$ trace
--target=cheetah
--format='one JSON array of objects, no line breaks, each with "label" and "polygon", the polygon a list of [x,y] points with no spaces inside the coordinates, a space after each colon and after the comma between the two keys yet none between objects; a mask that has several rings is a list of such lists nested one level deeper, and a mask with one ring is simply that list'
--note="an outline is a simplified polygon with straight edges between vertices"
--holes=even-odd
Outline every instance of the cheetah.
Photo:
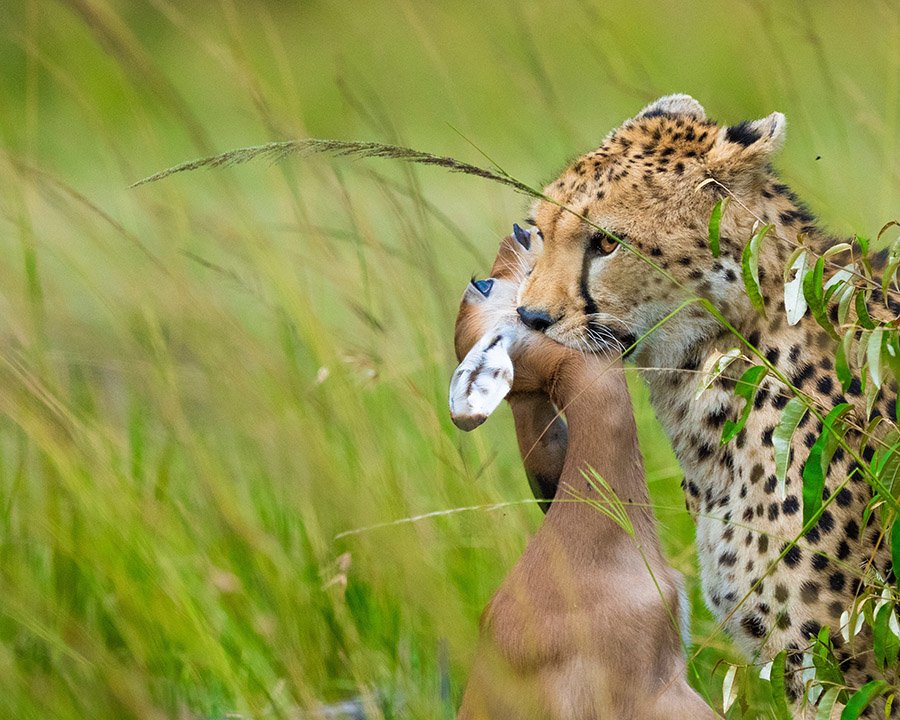
[{"label": "cheetah", "polygon": [[[890,558],[876,512],[862,520],[872,493],[856,461],[839,447],[831,464],[823,497],[835,495],[814,526],[794,544],[802,529],[802,470],[823,425],[807,412],[792,438],[785,490],[777,488],[773,433],[791,393],[771,374],[762,383],[745,426],[731,443],[720,444],[724,424],[738,418],[745,401],[734,395],[734,378],[752,363],[741,359],[705,391],[698,392],[698,376],[720,352],[741,343],[719,320],[689,297],[706,298],[789,382],[813,399],[823,414],[848,401],[860,425],[865,425],[866,406],[858,376],[844,393],[832,362],[836,344],[809,313],[791,325],[782,304],[784,267],[798,242],[820,252],[837,241],[818,228],[813,216],[776,174],[770,160],[784,142],[786,122],[782,113],[726,127],[708,119],[702,105],[686,94],[659,98],[607,136],[599,148],[577,159],[545,191],[530,217],[544,239],[544,249],[522,291],[518,313],[525,324],[568,346],[599,351],[628,350],[649,386],[652,403],[683,468],[686,503],[695,520],[704,597],[711,610],[751,660],[762,664],[787,650],[786,692],[795,705],[803,702],[802,656],[826,625],[849,686],[859,687],[875,675],[870,636],[864,633],[846,643],[839,632],[841,614],[852,606],[867,577],[893,579]],[[756,226],[773,225],[758,254],[763,313],[752,306],[741,279],[742,253]],[[710,250],[708,223],[714,204],[727,194],[731,199],[721,217],[719,257]],[[895,384],[876,398],[872,412],[893,424],[897,415]],[[870,304],[893,317],[900,313],[900,303],[874,290]],[[852,248],[832,258],[838,266],[851,262]],[[861,436],[850,433],[847,441],[858,448]],[[862,459],[872,459],[872,447],[862,448]]]}]

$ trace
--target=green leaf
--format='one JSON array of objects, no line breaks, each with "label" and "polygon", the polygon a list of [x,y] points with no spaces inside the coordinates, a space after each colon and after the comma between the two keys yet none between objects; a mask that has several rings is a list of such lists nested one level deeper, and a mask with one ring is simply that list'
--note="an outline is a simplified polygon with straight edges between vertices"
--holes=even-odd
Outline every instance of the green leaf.
[{"label": "green leaf", "polygon": [[892,667],[896,661],[899,648],[898,639],[890,629],[889,624],[891,613],[896,612],[893,603],[889,602],[882,606],[876,615],[873,625],[873,648],[876,661],[883,670]]},{"label": "green leaf", "polygon": [[827,476],[829,466],[835,453],[840,446],[840,442],[843,436],[844,432],[833,432],[829,433],[822,449],[820,463],[822,468],[823,474]]},{"label": "green leaf", "polygon": [[847,251],[852,249],[851,243],[843,242],[841,243],[837,243],[833,245],[826,249],[822,256],[823,258],[827,259],[833,256]]},{"label": "green leaf", "polygon": [[882,380],[881,373],[882,359],[881,361],[882,345],[884,332],[883,328],[879,327],[872,331],[868,341],[867,350],[867,360],[869,368],[869,373],[876,388],[880,388]]},{"label": "green leaf", "polygon": [[704,364],[701,373],[701,381],[698,387],[695,397],[699,398],[725,370],[736,360],[741,357],[740,348],[732,348],[727,351],[718,355],[712,353]]},{"label": "green leaf", "polygon": [[856,351],[856,365],[863,370],[860,380],[864,389],[868,378],[866,373],[864,372],[865,368],[868,340],[872,330],[861,329],[857,326],[856,330],[858,335]]},{"label": "green leaf", "polygon": [[737,696],[737,689],[735,686],[735,680],[738,667],[735,665],[730,665],[723,680],[722,692],[723,698],[723,709],[726,715]]},{"label": "green leaf", "polygon": [[852,375],[847,358],[847,354],[845,348],[845,342],[841,341],[838,345],[836,350],[835,365],[836,373],[842,388],[843,393],[847,391],[852,380]]},{"label": "green leaf", "polygon": [[[875,471],[882,485],[896,498],[898,494],[895,484],[900,473],[900,433],[894,430],[890,430],[882,437],[883,449],[878,451],[875,466]],[[863,436],[871,436],[871,432],[867,429]],[[872,425],[883,418],[877,418],[869,425]]]},{"label": "green leaf", "polygon": [[[874,504],[879,503],[877,495],[869,501],[864,509],[862,517],[862,527],[857,534],[857,542],[861,542],[862,536],[864,531],[864,527],[868,525],[870,517],[875,510]],[[855,472],[862,476],[861,471],[857,470]]]},{"label": "green leaf", "polygon": [[824,267],[825,257],[823,256],[818,258],[813,269],[816,296],[820,299],[824,297]]},{"label": "green leaf", "polygon": [[900,572],[900,523],[895,518],[895,520],[891,529],[891,543],[892,561],[895,577],[900,577],[897,572]]},{"label": "green leaf", "polygon": [[884,680],[874,680],[867,683],[854,693],[847,703],[841,715],[841,720],[857,720],[860,716],[863,710],[870,704],[872,700],[883,692],[888,686]]},{"label": "green leaf", "polygon": [[713,257],[718,258],[720,255],[720,226],[723,213],[731,197],[727,196],[719,200],[715,205],[710,216],[708,228],[708,235],[710,247]]},{"label": "green leaf", "polygon": [[848,403],[841,403],[832,409],[825,419],[821,433],[810,451],[803,470],[803,521],[804,527],[818,511],[822,504],[822,494],[827,467],[823,467],[822,458],[824,449],[832,430],[832,425],[853,407]]},{"label": "green leaf", "polygon": [[746,370],[736,384],[735,395],[746,400],[738,421],[726,420],[724,424],[721,440],[723,445],[731,441],[745,425],[759,388],[759,384],[769,370],[764,366],[757,365]]},{"label": "green leaf", "polygon": [[873,382],[868,382],[864,384],[866,403],[866,419],[871,418],[873,408],[878,398],[880,390],[878,386]]},{"label": "green leaf", "polygon": [[867,237],[859,235],[855,235],[855,240],[859,247],[862,254],[867,255],[869,251],[869,240]]},{"label": "green leaf", "polygon": [[803,294],[811,312],[818,324],[822,327],[835,339],[840,339],[827,315],[827,310],[824,298],[823,276],[824,272],[824,258],[819,256],[812,271],[806,273],[803,279]]},{"label": "green leaf", "polygon": [[840,689],[836,687],[832,687],[826,690],[819,702],[815,720],[830,720],[831,716],[831,712],[837,699]]},{"label": "green leaf", "polygon": [[859,290],[855,296],[855,306],[859,323],[865,328],[871,330],[875,328],[876,326],[869,313],[867,307],[865,290]]},{"label": "green leaf", "polygon": [[855,297],[856,290],[854,286],[848,286],[846,290],[842,293],[839,301],[838,302],[838,322],[841,327],[845,326],[848,321],[850,308]]},{"label": "green leaf", "polygon": [[900,228],[900,222],[895,220],[891,220],[886,223],[879,231],[878,235],[876,237],[876,242],[880,242],[881,239],[884,234],[888,230],[892,227],[896,227]]},{"label": "green leaf", "polygon": [[848,265],[841,268],[830,277],[823,287],[825,292],[824,299],[826,306],[832,298],[836,298],[840,302],[845,295],[852,292],[855,288],[853,281],[855,275],[856,269],[855,265]]},{"label": "green leaf", "polygon": [[882,606],[876,614],[872,627],[873,635],[873,653],[877,665],[883,671],[885,666],[886,646],[886,639],[885,634],[890,634],[887,624],[888,618],[888,613],[893,611],[892,607],[889,603]]},{"label": "green leaf", "polygon": [[772,662],[770,677],[771,691],[774,709],[778,720],[792,720],[792,715],[787,704],[785,696],[785,670],[787,651],[782,649],[775,657]]},{"label": "green leaf", "polygon": [[773,433],[772,439],[775,452],[776,475],[780,497],[784,499],[786,495],[786,475],[789,463],[791,441],[796,429],[807,410],[802,400],[795,397],[788,402],[781,414],[780,420]]},{"label": "green leaf", "polygon": [[766,316],[763,297],[761,293],[758,268],[761,243],[773,225],[768,224],[759,228],[744,248],[742,256],[742,275],[747,293],[753,307],[764,316]]},{"label": "green leaf", "polygon": [[882,355],[882,361],[886,363],[895,380],[900,380],[900,338],[896,332],[889,331],[885,333],[885,346]]},{"label": "green leaf", "polygon": [[883,295],[886,302],[889,295],[889,287],[892,281],[895,280],[898,267],[900,267],[900,259],[892,259],[885,269],[882,275],[882,284],[881,286]]},{"label": "green leaf", "polygon": [[844,686],[844,679],[838,661],[834,654],[828,626],[820,630],[812,649],[812,657],[815,668],[816,679],[822,683],[837,686]]},{"label": "green leaf", "polygon": [[784,301],[788,324],[793,325],[797,324],[804,315],[807,309],[807,303],[803,291],[803,281],[807,271],[807,252],[804,248],[791,263],[789,271],[794,273],[794,278],[784,283]]}]

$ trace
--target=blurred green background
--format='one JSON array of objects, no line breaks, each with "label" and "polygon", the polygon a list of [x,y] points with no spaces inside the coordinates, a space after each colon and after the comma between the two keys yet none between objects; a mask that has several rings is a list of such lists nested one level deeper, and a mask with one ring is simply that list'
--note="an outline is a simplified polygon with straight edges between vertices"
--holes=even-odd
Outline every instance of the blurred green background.
[{"label": "blurred green background", "polygon": [[[715,117],[731,123],[781,110],[789,117],[789,140],[778,164],[786,178],[836,232],[871,234],[897,215],[900,184],[900,13],[895,2],[459,2],[175,2],[171,0],[5,0],[0,28],[0,552],[0,717],[17,718],[299,717],[300,709],[360,696],[372,717],[451,718],[477,638],[477,616],[541,519],[533,504],[459,511],[335,538],[339,533],[435,512],[528,498],[507,409],[476,433],[462,436],[449,422],[445,391],[454,364],[451,323],[469,274],[486,274],[498,240],[527,212],[524,198],[483,180],[374,160],[307,159],[188,174],[129,191],[129,183],[182,160],[274,139],[328,137],[400,143],[486,165],[476,146],[517,178],[538,185],[659,94],[689,92]],[[694,600],[695,686],[718,704],[725,660],[739,660],[706,614],[697,587],[691,521],[683,510],[678,469],[637,378],[632,380],[648,475],[670,558],[687,576]],[[767,716],[759,691],[751,688],[729,717]]]}]

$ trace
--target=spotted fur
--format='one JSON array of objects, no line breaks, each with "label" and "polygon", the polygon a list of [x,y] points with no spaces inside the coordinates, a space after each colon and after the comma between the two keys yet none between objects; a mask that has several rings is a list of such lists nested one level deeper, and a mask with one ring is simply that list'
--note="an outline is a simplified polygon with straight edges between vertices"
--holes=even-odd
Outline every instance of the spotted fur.
[{"label": "spotted fur", "polygon": [[[713,123],[694,99],[681,95],[662,98],[610,134],[598,149],[581,157],[544,191],[549,199],[535,206],[533,219],[544,235],[544,250],[522,295],[523,307],[550,315],[547,335],[569,346],[633,348],[633,355],[650,387],[653,404],[684,469],[687,506],[695,517],[703,588],[707,603],[749,657],[764,663],[782,649],[788,649],[788,695],[798,702],[803,692],[799,669],[803,652],[822,627],[828,626],[848,683],[857,687],[875,676],[869,634],[845,644],[839,633],[839,618],[875,574],[892,579],[889,554],[876,513],[864,525],[860,519],[872,493],[849,453],[837,450],[826,483],[825,496],[838,492],[817,523],[794,547],[788,544],[802,529],[802,468],[822,425],[807,413],[794,436],[785,497],[778,495],[772,435],[790,393],[774,378],[764,381],[746,425],[731,444],[719,444],[724,422],[736,419],[743,402],[734,396],[733,380],[724,377],[698,396],[698,374],[712,356],[740,343],[698,304],[687,305],[654,332],[649,332],[691,296],[705,297],[797,387],[813,399],[823,414],[841,402],[851,402],[857,422],[865,425],[865,408],[858,377],[844,394],[833,367],[834,343],[810,315],[789,327],[782,302],[784,264],[798,242],[820,250],[836,242],[819,229],[811,213],[776,175],[769,162],[784,141],[785,119],[780,113],[728,127]],[[759,273],[766,315],[751,308],[741,280],[741,253],[757,222],[774,225],[760,252]],[[712,257],[706,225],[714,204],[727,193],[733,196],[721,222],[721,257]],[[895,422],[896,386],[876,402],[874,413]],[[900,311],[900,302],[872,294],[871,311],[894,318]],[[613,253],[598,253],[596,237],[608,230],[623,242]],[[847,437],[867,460],[873,455],[857,433]],[[750,365],[739,360],[724,374],[733,379]],[[850,261],[846,253],[833,258],[839,265]]]}]

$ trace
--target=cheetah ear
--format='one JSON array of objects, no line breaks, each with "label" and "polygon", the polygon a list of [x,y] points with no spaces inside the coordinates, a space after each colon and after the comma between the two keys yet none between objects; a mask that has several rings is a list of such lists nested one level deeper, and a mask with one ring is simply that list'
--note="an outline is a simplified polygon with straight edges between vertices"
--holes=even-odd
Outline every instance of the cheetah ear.
[{"label": "cheetah ear", "polygon": [[771,157],[783,146],[786,135],[786,118],[781,112],[775,112],[764,118],[753,121],[745,121],[733,126],[720,128],[715,142],[708,155],[708,161],[711,167],[718,166],[723,169],[732,168],[740,172],[755,167],[763,167],[769,163]]},{"label": "cheetah ear", "polygon": [[637,119],[653,117],[664,115],[685,115],[700,120],[706,119],[705,110],[699,102],[687,94],[672,94],[660,98],[645,107],[636,117]]}]

